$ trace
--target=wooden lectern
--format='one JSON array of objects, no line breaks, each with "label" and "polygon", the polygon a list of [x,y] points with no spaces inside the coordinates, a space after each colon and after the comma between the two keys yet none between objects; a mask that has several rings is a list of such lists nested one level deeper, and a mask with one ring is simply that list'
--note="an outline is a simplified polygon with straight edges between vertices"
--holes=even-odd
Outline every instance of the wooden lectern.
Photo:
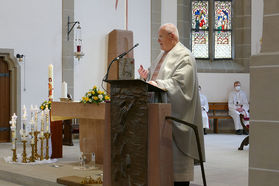
[{"label": "wooden lectern", "polygon": [[107,80],[111,85],[111,103],[105,105],[105,120],[104,163],[104,186],[124,186],[133,185],[166,186],[173,186],[172,132],[172,124],[165,120],[165,116],[171,115],[171,105],[164,103],[150,103],[149,95],[156,93],[163,93],[164,91],[140,80]]}]

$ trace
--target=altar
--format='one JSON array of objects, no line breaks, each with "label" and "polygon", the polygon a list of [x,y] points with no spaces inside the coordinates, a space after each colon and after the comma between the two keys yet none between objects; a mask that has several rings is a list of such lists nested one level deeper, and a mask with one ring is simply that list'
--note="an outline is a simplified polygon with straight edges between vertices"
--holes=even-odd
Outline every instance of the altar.
[{"label": "altar", "polygon": [[76,118],[80,120],[79,127],[79,131],[80,151],[86,153],[95,152],[95,160],[97,164],[103,164],[103,159],[104,137],[104,133],[105,111],[105,103],[95,104],[86,104],[78,102],[56,102],[52,102],[51,116],[51,120],[54,121],[67,120]]}]

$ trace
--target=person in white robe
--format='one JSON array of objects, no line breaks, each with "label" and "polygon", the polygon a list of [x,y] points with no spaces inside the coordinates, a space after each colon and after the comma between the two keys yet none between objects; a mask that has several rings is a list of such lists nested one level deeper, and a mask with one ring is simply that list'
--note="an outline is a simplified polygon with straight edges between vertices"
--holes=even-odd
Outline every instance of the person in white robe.
[{"label": "person in white robe", "polygon": [[204,134],[208,134],[206,133],[206,129],[209,129],[209,125],[208,114],[207,114],[209,110],[208,102],[207,97],[203,94],[201,92],[201,86],[199,86],[199,91],[201,104],[202,114],[202,120],[203,124]]},{"label": "person in white robe", "polygon": [[[162,51],[148,70],[144,69],[141,65],[138,71],[142,79],[146,80],[149,83],[160,88],[167,90],[168,102],[171,103],[172,109],[172,116],[197,126],[201,143],[203,158],[204,162],[204,142],[201,111],[200,100],[198,90],[197,69],[195,60],[190,51],[183,44],[179,42],[179,37],[177,29],[173,24],[165,24],[160,27],[158,34],[158,41]],[[193,180],[194,168],[194,159],[199,161],[198,151],[194,131],[190,128],[182,124],[174,123],[173,128],[173,155],[174,177],[174,185],[189,185],[189,182]]]},{"label": "person in white robe", "polygon": [[[244,91],[241,90],[241,85],[239,81],[235,81],[237,82],[234,82],[234,89],[231,93],[230,91],[228,102],[229,110],[229,114],[233,119],[236,132],[236,134],[241,135],[243,132],[243,128],[240,122],[240,114],[244,114],[244,118],[249,118],[249,106],[248,102],[247,97]],[[249,121],[246,120],[244,124],[247,125],[249,124]]]}]

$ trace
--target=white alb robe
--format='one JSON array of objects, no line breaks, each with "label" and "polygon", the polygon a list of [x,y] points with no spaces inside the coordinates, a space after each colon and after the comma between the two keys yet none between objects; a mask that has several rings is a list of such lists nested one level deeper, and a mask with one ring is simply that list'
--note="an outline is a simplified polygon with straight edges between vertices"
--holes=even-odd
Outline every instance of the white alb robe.
[{"label": "white alb robe", "polygon": [[[245,92],[241,90],[239,91],[233,90],[229,95],[228,103],[229,109],[229,115],[233,118],[235,127],[235,130],[238,130],[243,129],[243,128],[240,122],[240,116],[238,115],[242,114],[246,117],[249,118],[249,114],[248,109],[249,111],[249,106],[247,98]],[[244,111],[240,113],[236,109],[241,107],[245,110]],[[249,122],[247,121],[245,121],[245,125],[249,124]]]},{"label": "white alb robe", "polygon": [[208,101],[205,95],[204,95],[200,93],[200,97],[201,103],[202,114],[203,128],[205,128],[209,129],[209,124],[208,115],[207,113],[209,109],[208,102]]},{"label": "white alb robe", "polygon": [[[159,87],[167,90],[168,100],[171,104],[172,108],[172,116],[195,125],[198,127],[204,161],[204,143],[201,110],[198,88],[198,82],[196,72],[196,63],[194,58],[189,50],[184,45],[179,42],[169,51],[164,60],[159,71],[156,81]],[[188,127],[178,123],[173,124],[173,152],[174,174],[174,181],[189,181],[193,180],[193,173],[194,159],[198,160],[199,159],[196,141],[194,131]],[[151,65],[148,81],[153,76],[154,71],[164,52],[162,51],[155,61]]]}]

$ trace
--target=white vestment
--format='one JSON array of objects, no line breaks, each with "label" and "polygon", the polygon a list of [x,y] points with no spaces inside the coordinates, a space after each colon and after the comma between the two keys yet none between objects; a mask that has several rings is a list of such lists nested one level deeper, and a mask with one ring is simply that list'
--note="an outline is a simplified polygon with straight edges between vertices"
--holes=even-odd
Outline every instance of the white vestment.
[{"label": "white vestment", "polygon": [[[240,116],[238,115],[243,114],[245,118],[246,117],[249,118],[249,114],[248,109],[249,111],[249,106],[247,98],[245,92],[241,90],[237,92],[237,91],[233,90],[229,95],[228,105],[229,107],[229,115],[233,118],[235,127],[235,130],[243,129],[243,128],[240,122]],[[244,111],[240,113],[236,109],[241,107],[245,110]],[[245,125],[249,124],[248,123],[248,121],[245,121]]]},{"label": "white vestment", "polygon": [[[172,116],[197,126],[201,143],[202,151],[204,161],[204,143],[201,110],[198,88],[198,82],[196,72],[196,63],[194,58],[189,50],[184,45],[179,42],[170,50],[163,61],[156,80],[159,87],[167,90],[168,100],[171,104],[172,110]],[[173,126],[173,150],[174,172],[174,181],[189,181],[193,180],[193,171],[194,159],[198,160],[199,159],[195,135],[193,130],[183,124],[175,123]],[[153,76],[154,71],[164,52],[162,51],[155,61],[151,65],[148,81]]]},{"label": "white vestment", "polygon": [[204,95],[200,93],[200,97],[201,103],[202,114],[203,128],[205,128],[209,129],[209,124],[208,115],[207,113],[209,109],[208,102],[208,101],[205,95]]}]

